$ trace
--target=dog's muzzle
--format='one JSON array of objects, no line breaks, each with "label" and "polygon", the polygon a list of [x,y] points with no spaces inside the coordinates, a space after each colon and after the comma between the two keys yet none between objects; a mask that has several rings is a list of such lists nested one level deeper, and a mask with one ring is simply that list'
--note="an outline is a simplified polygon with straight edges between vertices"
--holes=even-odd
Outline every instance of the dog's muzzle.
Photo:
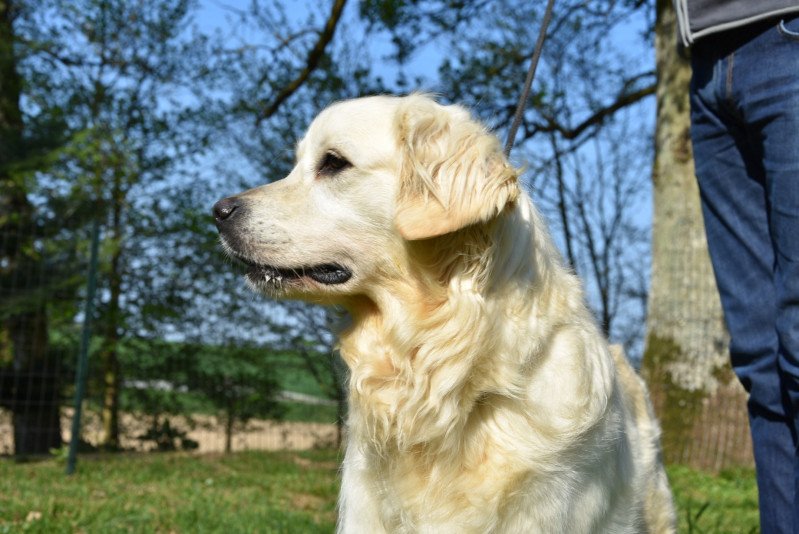
[{"label": "dog's muzzle", "polygon": [[337,285],[346,283],[352,276],[352,271],[337,263],[325,263],[282,267],[259,262],[242,252],[241,240],[236,231],[236,227],[246,215],[246,209],[242,200],[237,195],[220,200],[213,206],[212,211],[216,226],[231,256],[248,267],[247,277],[253,284],[283,285],[298,281],[304,278],[308,278],[324,285]]}]

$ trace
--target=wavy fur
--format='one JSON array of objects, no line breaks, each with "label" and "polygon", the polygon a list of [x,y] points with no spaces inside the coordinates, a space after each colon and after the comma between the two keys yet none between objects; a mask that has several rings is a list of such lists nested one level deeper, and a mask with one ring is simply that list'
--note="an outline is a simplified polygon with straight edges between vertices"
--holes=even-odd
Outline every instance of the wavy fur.
[{"label": "wavy fur", "polygon": [[[301,280],[293,287],[264,290],[274,296],[331,301],[348,307],[353,322],[341,335],[341,353],[351,370],[348,442],[342,477],[339,531],[349,533],[610,533],[674,532],[674,517],[669,490],[659,455],[659,432],[643,385],[621,355],[614,357],[586,305],[580,283],[564,264],[531,200],[518,186],[517,174],[502,154],[498,141],[459,106],[442,106],[421,94],[403,98],[375,97],[335,104],[316,119],[298,148],[298,164],[285,183],[245,192],[247,215],[226,240],[246,243],[250,261],[282,265],[289,261],[338,261],[352,270],[352,280],[334,287]],[[314,162],[332,148],[349,159],[352,165],[331,181],[313,175]],[[304,231],[302,224],[337,230],[324,236]],[[287,229],[278,247],[270,236]]]}]

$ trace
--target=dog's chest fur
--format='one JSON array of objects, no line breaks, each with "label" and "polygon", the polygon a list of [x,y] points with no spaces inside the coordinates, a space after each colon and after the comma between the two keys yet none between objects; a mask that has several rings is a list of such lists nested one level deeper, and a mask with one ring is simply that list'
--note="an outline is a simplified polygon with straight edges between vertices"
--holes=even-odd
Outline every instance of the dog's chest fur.
[{"label": "dog's chest fur", "polygon": [[[473,421],[467,422],[459,441],[453,441],[445,449],[441,443],[416,445],[401,451],[392,444],[379,447],[356,435],[364,463],[358,474],[360,491],[368,494],[379,521],[374,525],[363,526],[353,531],[404,533],[431,532],[594,532],[607,521],[614,521],[615,512],[609,512],[605,494],[592,493],[589,481],[603,480],[603,490],[634,501],[633,496],[625,496],[622,488],[628,485],[632,473],[618,420],[613,424],[613,416],[590,429],[579,439],[563,438],[554,427],[549,440],[535,434],[526,418],[509,409],[513,401],[497,400],[498,408],[485,403],[474,408]],[[579,450],[592,450],[593,457],[580,459]],[[637,520],[626,517],[619,524],[635,525]],[[641,532],[620,528],[614,532]],[[634,505],[627,514],[636,514]]]},{"label": "dog's chest fur", "polygon": [[379,496],[381,520],[388,532],[418,532],[433,525],[442,527],[449,525],[460,531],[488,532],[495,529],[489,522],[502,515],[502,507],[507,505],[509,498],[521,485],[525,477],[520,466],[509,465],[508,461],[513,455],[501,457],[495,443],[484,443],[481,451],[476,450],[456,458],[456,454],[444,455],[429,452],[423,447],[415,447],[409,451],[383,457],[374,455],[367,461],[374,466],[375,479],[373,483]]},{"label": "dog's chest fur", "polygon": [[[547,307],[569,305],[566,301],[556,300],[540,309],[528,305],[523,313],[501,314],[484,313],[494,305],[466,292],[452,296],[440,311],[464,330],[451,337],[433,315],[427,317],[436,336],[420,327],[418,339],[395,332],[379,319],[362,324],[342,339],[342,353],[352,368],[350,438],[360,458],[357,473],[359,491],[369,495],[377,527],[389,532],[514,532],[549,525],[580,525],[573,531],[587,531],[574,507],[581,507],[591,518],[602,517],[600,498],[582,495],[580,485],[597,477],[596,470],[616,470],[618,484],[627,484],[619,441],[623,438],[618,404],[607,369],[592,367],[582,357],[585,350],[602,350],[584,345],[596,336],[571,325],[552,324],[545,318],[562,316]],[[592,458],[576,458],[579,450],[594,450]],[[513,340],[525,339],[523,349]],[[547,340],[540,344],[529,344],[529,340]],[[372,527],[353,530],[366,533]]]}]

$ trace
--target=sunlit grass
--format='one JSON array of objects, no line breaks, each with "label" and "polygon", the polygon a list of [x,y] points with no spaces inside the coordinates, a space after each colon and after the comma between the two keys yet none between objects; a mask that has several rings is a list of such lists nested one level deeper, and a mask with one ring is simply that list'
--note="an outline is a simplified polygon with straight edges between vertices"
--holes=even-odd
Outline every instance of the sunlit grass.
[{"label": "sunlit grass", "polygon": [[232,532],[299,533],[331,532],[334,526],[338,460],[336,452],[324,452],[280,453],[245,452],[228,455],[144,454],[104,456],[81,459],[77,474],[65,477],[63,463],[53,460],[24,464],[0,461],[0,532],[185,532]]},{"label": "sunlit grass", "polygon": [[678,511],[679,527],[678,532],[696,534],[746,534],[759,532],[758,499],[754,470],[741,468],[724,471],[715,476],[682,466],[671,466],[668,471],[674,493]]},{"label": "sunlit grass", "polygon": [[[192,455],[179,453],[99,455],[81,458],[78,471],[72,478],[65,475],[63,462],[53,459],[21,464],[8,460],[0,460],[0,532],[61,532],[112,533],[116,532],[211,533],[330,533],[334,530],[339,454],[336,450],[302,452],[244,452],[227,455]],[[677,502],[681,533],[746,534],[758,531],[757,494],[753,471],[749,469],[729,470],[716,476],[680,466],[671,466],[668,471]]]}]

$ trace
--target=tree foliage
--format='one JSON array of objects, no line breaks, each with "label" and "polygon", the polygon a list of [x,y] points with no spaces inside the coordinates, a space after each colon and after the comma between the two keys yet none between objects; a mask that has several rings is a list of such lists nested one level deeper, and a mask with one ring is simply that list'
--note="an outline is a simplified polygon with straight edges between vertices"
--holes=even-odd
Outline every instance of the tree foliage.
[{"label": "tree foliage", "polygon": [[[249,294],[236,267],[222,257],[208,211],[214,200],[285,176],[293,165],[293,146],[315,114],[334,100],[376,93],[432,90],[445,102],[462,102],[501,134],[511,120],[544,5],[521,1],[383,0],[249,3],[245,6],[212,4],[223,19],[211,25],[201,17],[212,5],[190,0],[156,0],[144,3],[119,0],[22,0],[14,5],[13,42],[20,83],[20,117],[25,126],[14,153],[14,184],[26,197],[48,266],[48,336],[61,342],[76,339],[89,223],[96,216],[102,221],[100,301],[94,320],[92,395],[107,411],[106,440],[116,445],[119,406],[135,398],[152,413],[190,411],[171,393],[124,388],[129,381],[155,375],[229,408],[229,420],[250,418],[245,386],[225,386],[246,381],[271,392],[267,366],[256,373],[258,346],[289,349],[327,395],[343,404],[346,377],[333,349],[332,313],[294,303],[268,303]],[[637,60],[619,44],[622,34],[642,47],[651,44],[652,4],[630,0],[559,1],[539,72],[517,141],[513,161],[526,169],[524,179],[552,225],[569,263],[585,278],[596,315],[613,339],[634,348],[642,337],[647,265],[646,223],[634,210],[646,202],[651,123],[640,117],[655,85],[652,62]],[[178,345],[191,352],[196,362],[175,356]],[[0,206],[13,200],[0,192]]]}]

